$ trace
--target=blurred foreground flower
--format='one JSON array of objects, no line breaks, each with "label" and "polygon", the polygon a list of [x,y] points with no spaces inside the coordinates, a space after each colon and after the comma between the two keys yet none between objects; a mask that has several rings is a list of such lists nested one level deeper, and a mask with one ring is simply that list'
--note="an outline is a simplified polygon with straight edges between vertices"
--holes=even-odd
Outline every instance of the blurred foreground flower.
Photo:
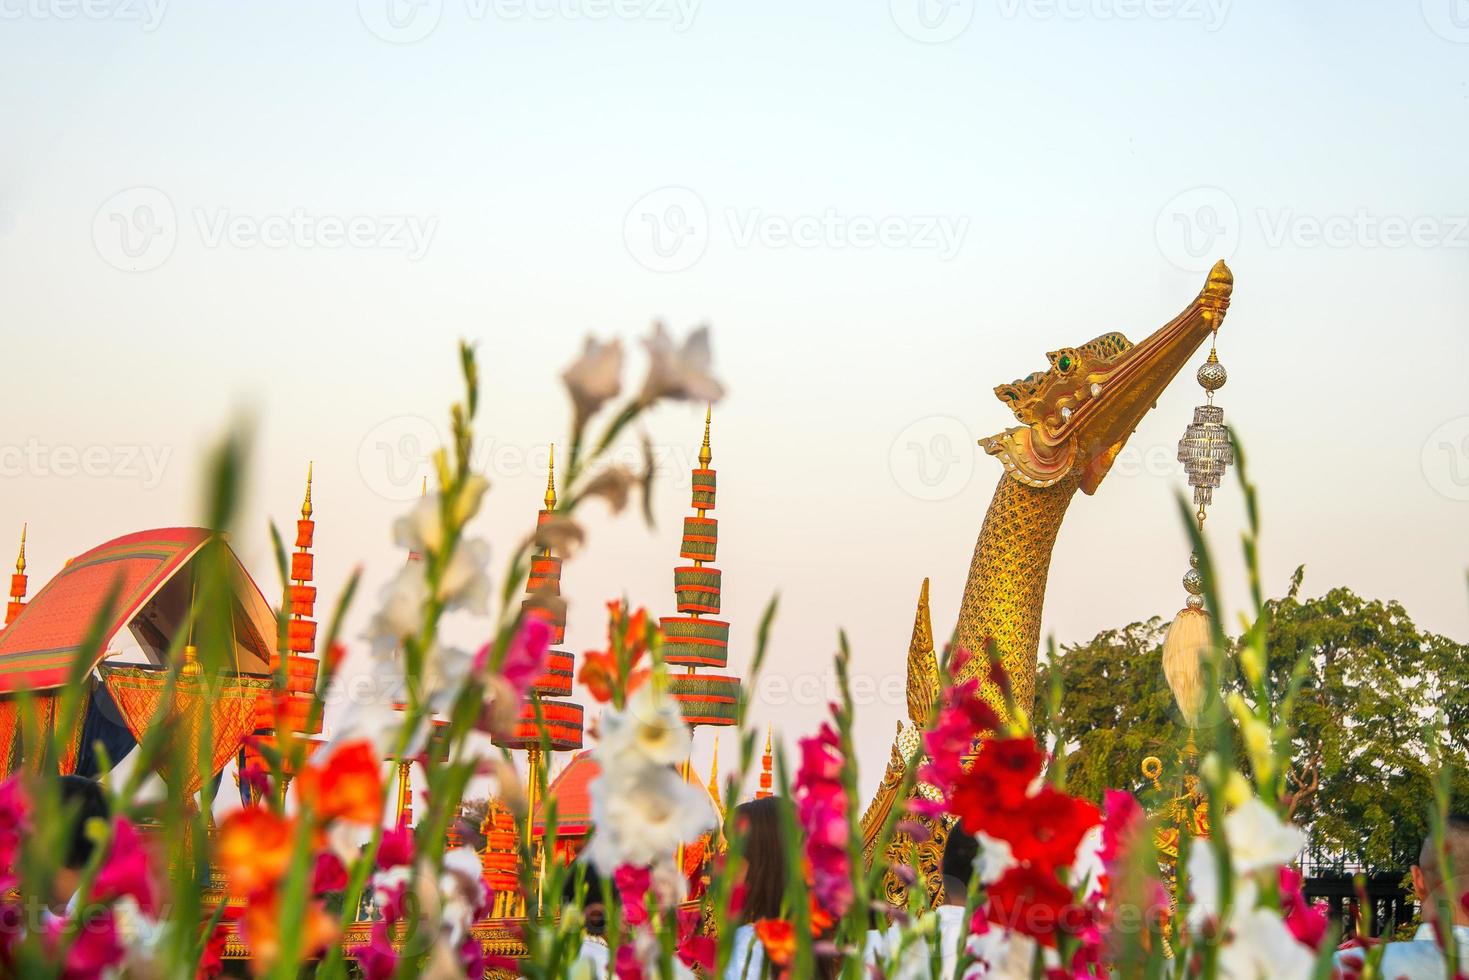
[{"label": "blurred foreground flower", "polygon": [[646,405],[663,398],[710,403],[718,401],[724,395],[724,388],[711,372],[712,356],[708,326],[701,326],[691,332],[681,347],[674,344],[661,323],[656,323],[652,333],[644,342],[650,358],[649,370],[638,401]]}]

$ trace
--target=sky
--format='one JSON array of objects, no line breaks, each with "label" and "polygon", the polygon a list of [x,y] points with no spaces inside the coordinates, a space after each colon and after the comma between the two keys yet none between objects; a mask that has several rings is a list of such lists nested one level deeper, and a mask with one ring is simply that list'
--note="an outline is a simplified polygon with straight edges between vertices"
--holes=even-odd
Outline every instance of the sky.
[{"label": "sky", "polygon": [[[930,576],[936,631],[948,633],[1000,466],[974,444],[1014,423],[991,388],[1045,367],[1045,352],[1118,329],[1137,341],[1187,305],[1215,257],[1229,260],[1237,283],[1218,351],[1231,376],[1217,400],[1242,438],[1262,503],[1265,588],[1279,595],[1303,563],[1307,595],[1340,585],[1403,604],[1419,626],[1468,640],[1469,406],[1460,372],[1469,360],[1469,206],[1462,175],[1469,144],[1469,8],[1463,0],[1287,0],[808,0],[441,0],[187,5],[166,0],[0,0],[0,406],[0,545],[28,522],[33,592],[70,557],[126,531],[199,521],[201,456],[228,426],[245,419],[255,432],[247,513],[234,545],[272,595],[267,521],[290,522],[314,460],[318,583],[330,597],[359,565],[367,584],[353,617],[353,638],[402,557],[389,527],[417,490],[424,450],[445,433],[459,337],[477,343],[484,377],[481,461],[494,487],[478,527],[503,557],[535,521],[549,442],[565,439],[570,411],[558,377],[588,334],[624,339],[629,389],[644,371],[639,339],[659,319],[677,336],[707,322],[727,397],[713,411],[725,597],[734,671],[746,670],[760,609],[780,595],[769,668],[750,711],[790,744],[824,717],[838,628],[870,693],[859,709],[864,784],[874,785],[904,706],[901,681],[918,586]],[[1172,453],[1201,393],[1186,370],[1145,420],[1096,496],[1075,501],[1055,549],[1043,631],[1063,644],[1180,608],[1188,547],[1172,501],[1186,483]],[[667,614],[703,406],[660,408],[645,426],[659,453],[655,528],[590,507],[588,544],[564,572],[572,651],[602,643],[604,600],[618,596]],[[1208,520],[1231,610],[1244,601],[1241,492],[1230,478]],[[714,736],[697,735],[695,762],[707,768]]]}]

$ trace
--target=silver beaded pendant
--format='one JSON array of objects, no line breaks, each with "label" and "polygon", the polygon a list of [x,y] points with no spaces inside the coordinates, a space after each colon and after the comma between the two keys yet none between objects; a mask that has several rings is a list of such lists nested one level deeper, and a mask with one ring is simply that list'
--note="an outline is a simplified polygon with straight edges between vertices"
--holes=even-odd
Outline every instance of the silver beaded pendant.
[{"label": "silver beaded pendant", "polygon": [[1187,428],[1178,446],[1177,458],[1184,466],[1189,485],[1193,488],[1193,501],[1198,510],[1198,518],[1202,524],[1206,507],[1212,503],[1212,491],[1219,488],[1226,468],[1234,463],[1234,452],[1227,428],[1223,424],[1223,409],[1213,404],[1213,394],[1227,382],[1227,372],[1218,359],[1216,351],[1212,345],[1208,360],[1199,368],[1196,376],[1199,383],[1206,391],[1207,404],[1195,408],[1193,422]]}]

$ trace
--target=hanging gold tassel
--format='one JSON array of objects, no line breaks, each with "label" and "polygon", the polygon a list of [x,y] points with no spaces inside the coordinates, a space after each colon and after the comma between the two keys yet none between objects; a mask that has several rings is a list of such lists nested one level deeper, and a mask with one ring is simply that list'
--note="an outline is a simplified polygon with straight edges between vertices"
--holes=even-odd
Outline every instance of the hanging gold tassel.
[{"label": "hanging gold tassel", "polygon": [[1191,728],[1197,728],[1207,695],[1204,682],[1204,662],[1209,653],[1212,632],[1210,618],[1202,609],[1189,607],[1181,610],[1169,628],[1163,644],[1162,664],[1165,677],[1185,722]]}]

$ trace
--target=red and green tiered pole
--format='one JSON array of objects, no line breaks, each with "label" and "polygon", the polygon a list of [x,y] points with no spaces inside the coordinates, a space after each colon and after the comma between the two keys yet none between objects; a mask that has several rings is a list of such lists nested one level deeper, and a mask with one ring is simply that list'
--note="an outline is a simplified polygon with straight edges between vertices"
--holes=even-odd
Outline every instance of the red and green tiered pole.
[{"label": "red and green tiered pole", "polygon": [[[583,746],[584,706],[566,699],[571,695],[574,659],[572,654],[556,649],[565,639],[565,603],[560,601],[562,562],[547,546],[532,558],[523,607],[525,616],[542,619],[551,629],[551,645],[546,672],[532,683],[527,697],[521,704],[519,720],[511,734],[494,739],[498,746],[527,752],[528,774],[528,807],[527,834],[532,836],[541,776],[542,728],[537,719],[538,709],[551,751],[575,751]],[[554,479],[554,449],[552,445],[544,505],[538,516],[538,528],[554,519],[557,501]]]},{"label": "red and green tiered pole", "polygon": [[692,471],[692,505],[697,514],[685,518],[680,556],[693,564],[674,568],[674,581],[678,615],[662,618],[664,662],[671,667],[687,667],[687,673],[670,673],[668,690],[679,703],[684,721],[692,727],[703,725],[730,726],[737,721],[741,679],[726,674],[697,674],[699,667],[721,669],[727,667],[729,622],[708,617],[719,614],[721,607],[721,571],[708,563],[716,558],[718,521],[707,514],[715,507],[716,473],[710,466],[712,455],[710,444],[711,411],[706,410],[704,439],[699,455],[700,466]]}]

